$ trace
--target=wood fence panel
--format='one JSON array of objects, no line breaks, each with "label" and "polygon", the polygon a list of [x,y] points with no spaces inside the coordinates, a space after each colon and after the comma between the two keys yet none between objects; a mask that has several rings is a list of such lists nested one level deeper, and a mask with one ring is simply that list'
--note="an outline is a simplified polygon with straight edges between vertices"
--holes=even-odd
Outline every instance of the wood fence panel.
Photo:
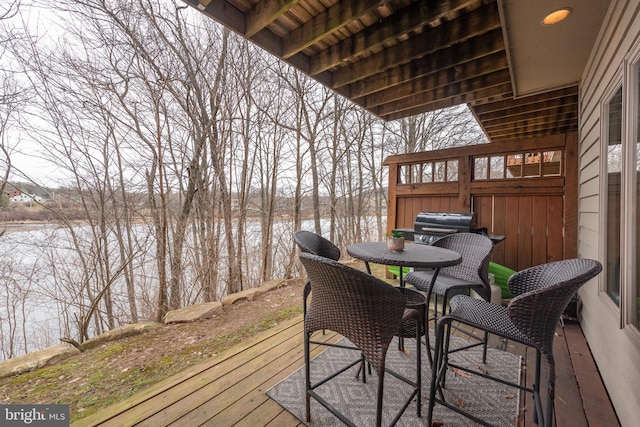
[{"label": "wood fence panel", "polygon": [[517,271],[531,266],[532,225],[532,218],[533,196],[523,196],[518,199],[519,204],[518,229],[518,256]]},{"label": "wood fence panel", "polygon": [[407,211],[413,210],[410,205],[407,209],[407,204],[412,204],[412,198],[401,197],[397,199],[396,210],[397,208],[396,215],[396,223],[393,228],[403,228],[407,227],[407,220],[406,222]]},{"label": "wood fence panel", "polygon": [[501,219],[505,224],[506,227],[505,234],[507,236],[505,241],[506,245],[506,252],[505,263],[504,265],[517,271],[518,267],[518,229],[519,209],[518,196],[504,196],[506,209],[505,212],[505,217]]},{"label": "wood fence panel", "polygon": [[[566,192],[568,188],[575,188],[576,180],[576,162],[566,161],[561,169],[562,176],[538,176],[525,178],[473,179],[472,172],[475,157],[511,156],[516,160],[529,152],[564,152],[567,139],[574,144],[578,136],[565,134],[539,138],[534,140],[500,144],[490,144],[392,156],[383,162],[390,167],[389,195],[395,197],[397,209],[390,212],[388,217],[391,222],[396,215],[395,227],[413,228],[416,215],[422,211],[445,212],[476,212],[479,227],[486,227],[489,233],[506,236],[504,241],[495,246],[492,260],[515,270],[566,258],[576,253],[577,247],[575,236],[577,205]],[[459,168],[456,181],[398,183],[394,171],[422,163],[457,160]],[[389,205],[393,206],[391,199]]]},{"label": "wood fence panel", "polygon": [[[531,265],[537,265],[545,263],[547,259],[547,206],[548,197],[544,196],[534,196],[532,202],[533,202],[532,217],[532,242]],[[553,218],[549,218],[549,220],[553,220]]]},{"label": "wood fence panel", "polygon": [[495,246],[492,255],[492,260],[498,264],[505,265],[506,242],[509,240],[506,229],[506,216],[507,210],[506,201],[506,197],[493,197],[493,211],[492,226],[489,233],[500,235],[505,235],[506,239],[501,243]]},{"label": "wood fence panel", "polygon": [[566,218],[563,219],[563,212],[565,212],[564,199],[562,196],[548,196],[549,202],[547,205],[547,217],[549,220],[547,223],[547,257],[546,262],[558,261],[566,258],[565,253],[565,240],[566,236],[564,232],[564,227],[563,220],[566,221]]},{"label": "wood fence panel", "polygon": [[[432,207],[433,200],[436,199],[433,197],[421,197],[420,200],[419,209],[417,209],[418,212],[429,211],[433,210]],[[417,215],[417,211],[414,216],[414,222]]]}]

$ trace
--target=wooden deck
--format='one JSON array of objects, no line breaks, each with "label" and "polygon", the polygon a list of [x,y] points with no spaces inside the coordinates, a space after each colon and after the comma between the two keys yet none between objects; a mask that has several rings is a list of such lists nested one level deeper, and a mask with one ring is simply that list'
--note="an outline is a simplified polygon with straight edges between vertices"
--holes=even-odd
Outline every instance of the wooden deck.
[{"label": "wooden deck", "polygon": [[[303,424],[265,394],[268,389],[303,365],[302,316],[298,316],[213,359],[208,363],[194,367],[122,402],[76,422],[73,426],[197,426],[201,425],[214,426],[248,425],[273,426],[299,426]],[[556,413],[558,426],[614,426],[619,425],[600,379],[578,323],[567,323],[564,329],[559,329],[555,343],[557,371]],[[525,408],[523,417],[519,424],[525,426],[533,426],[530,416],[530,411]],[[507,350],[530,356],[525,350],[507,344]],[[322,339],[334,342],[341,337],[328,332]]]},{"label": "wooden deck", "polygon": [[[564,327],[557,327],[554,345],[554,355],[556,367],[555,412],[557,426],[568,426],[577,427],[581,426],[600,427],[610,426],[615,427],[620,425],[579,324],[575,320],[564,321]],[[520,426],[529,427],[537,426],[532,419],[533,409],[533,402],[528,393],[525,401],[521,403],[521,413]],[[530,385],[534,371],[535,352],[529,348],[525,350],[521,348],[513,352],[525,352],[525,362],[530,361],[531,368],[527,369],[525,382]],[[543,363],[543,377],[545,372]]]}]

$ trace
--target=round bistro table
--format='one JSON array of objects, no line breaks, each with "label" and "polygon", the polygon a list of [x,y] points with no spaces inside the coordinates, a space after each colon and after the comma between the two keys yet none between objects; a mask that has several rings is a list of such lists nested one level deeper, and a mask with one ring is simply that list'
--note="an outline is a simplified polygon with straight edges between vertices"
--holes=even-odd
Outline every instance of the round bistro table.
[{"label": "round bistro table", "polygon": [[347,253],[353,257],[364,261],[368,272],[371,273],[369,263],[398,266],[400,286],[404,288],[403,271],[403,267],[423,268],[434,269],[432,284],[435,280],[440,268],[456,265],[462,262],[462,258],[460,254],[454,251],[446,249],[423,244],[411,243],[405,244],[404,250],[398,252],[389,250],[386,242],[364,242],[350,245],[347,249]]}]

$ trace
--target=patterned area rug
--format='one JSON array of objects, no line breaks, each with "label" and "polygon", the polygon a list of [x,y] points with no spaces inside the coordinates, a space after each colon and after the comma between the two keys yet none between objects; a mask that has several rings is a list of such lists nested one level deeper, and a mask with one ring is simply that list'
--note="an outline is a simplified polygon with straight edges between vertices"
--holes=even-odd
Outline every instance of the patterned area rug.
[{"label": "patterned area rug", "polygon": [[[518,408],[518,394],[516,389],[475,376],[459,375],[450,371],[447,376],[445,396],[449,402],[464,406],[465,410],[496,426],[514,426]],[[358,426],[375,425],[375,414],[377,379],[375,372],[367,377],[367,384],[354,377],[357,365],[315,390]],[[464,351],[453,354],[451,358],[458,364],[473,368],[480,367],[492,375],[516,383],[520,375],[520,357],[497,349],[488,349],[487,364],[481,365],[481,346]],[[303,422],[305,418],[304,398],[305,394],[304,371],[303,367],[266,392],[270,397]],[[338,370],[359,357],[359,352],[331,347],[311,361],[312,382]],[[410,387],[391,375],[385,375],[382,425],[388,425],[411,392]],[[387,366],[410,378],[415,378],[415,340],[406,339],[404,352],[398,351],[395,341],[391,345],[387,357]],[[426,356],[423,350],[423,393],[422,418],[417,417],[415,403],[410,404],[397,425],[410,427],[426,425],[426,420],[431,373]],[[434,420],[442,423],[446,426],[476,426],[474,422],[437,404],[434,411]],[[342,423],[319,403],[311,399],[311,426],[334,426]],[[459,338],[453,338],[455,346],[465,342]],[[344,338],[341,344],[350,344]]]}]

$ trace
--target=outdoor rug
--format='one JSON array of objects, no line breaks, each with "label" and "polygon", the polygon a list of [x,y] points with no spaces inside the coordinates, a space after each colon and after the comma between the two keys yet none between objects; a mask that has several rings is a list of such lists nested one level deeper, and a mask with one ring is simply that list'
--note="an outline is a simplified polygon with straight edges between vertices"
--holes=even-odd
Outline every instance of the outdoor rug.
[{"label": "outdoor rug", "polygon": [[[518,391],[514,388],[464,373],[457,374],[450,371],[447,375],[445,395],[447,400],[459,406],[463,405],[465,410],[496,426],[514,426],[518,408]],[[367,384],[355,378],[357,365],[315,390],[358,426],[374,426],[377,386],[377,376],[375,372],[367,376]],[[488,349],[487,364],[482,366],[481,347],[454,353],[451,357],[457,364],[474,368],[479,367],[492,375],[517,383],[520,374],[520,357],[497,349]],[[304,366],[266,392],[269,396],[304,423],[305,419]],[[360,356],[358,351],[330,347],[312,360],[311,367],[312,383],[344,366]],[[387,374],[385,378],[382,425],[388,425],[411,392],[408,385]],[[409,378],[415,378],[415,340],[405,339],[405,352],[398,351],[396,341],[392,342],[387,357],[387,366]],[[398,422],[398,426],[415,426],[426,425],[431,372],[423,346],[423,391],[422,418],[416,417],[416,403],[411,403]],[[306,424],[310,426],[330,426],[341,425],[341,421],[312,398],[311,403],[311,422]],[[433,418],[447,426],[476,426],[474,422],[440,405],[436,405]],[[462,339],[453,337],[453,344],[465,343]],[[350,344],[344,338],[340,344]]]}]

